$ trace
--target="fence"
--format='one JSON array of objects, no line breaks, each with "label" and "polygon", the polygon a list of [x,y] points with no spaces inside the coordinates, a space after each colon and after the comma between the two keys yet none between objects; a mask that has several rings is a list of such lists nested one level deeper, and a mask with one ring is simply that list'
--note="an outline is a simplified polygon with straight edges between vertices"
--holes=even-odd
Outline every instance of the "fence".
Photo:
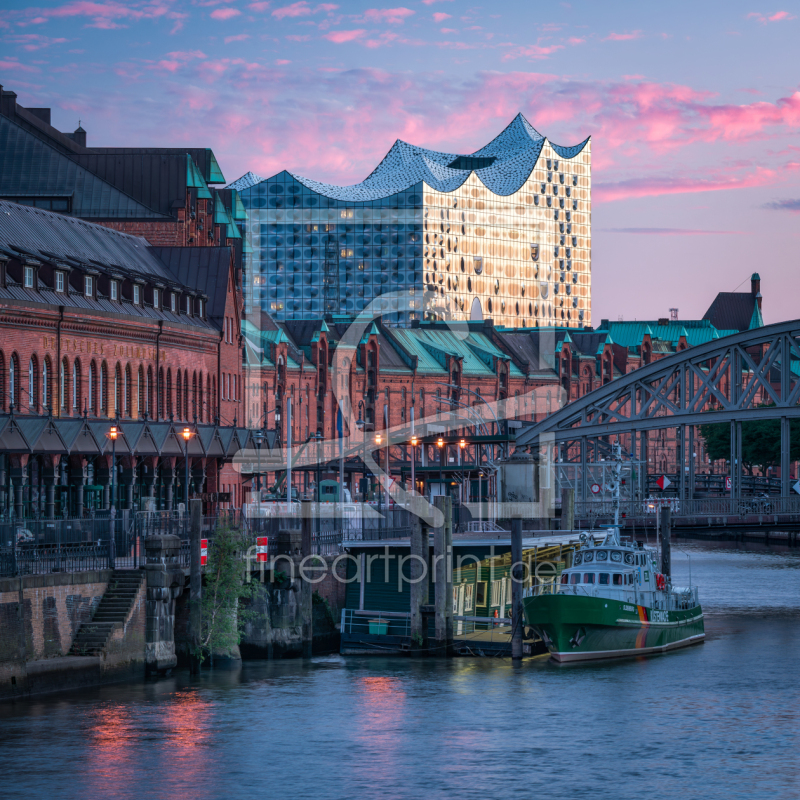
[{"label": "fence", "polygon": [[[652,497],[642,500],[620,501],[620,518],[652,523],[661,507],[669,507],[674,517],[683,518],[733,517],[750,522],[752,517],[800,515],[800,497],[784,497],[766,496],[762,497],[725,498],[723,497],[682,500],[672,497]],[[589,523],[613,521],[614,515],[613,504],[609,501],[589,501],[575,503],[575,520]]]}]

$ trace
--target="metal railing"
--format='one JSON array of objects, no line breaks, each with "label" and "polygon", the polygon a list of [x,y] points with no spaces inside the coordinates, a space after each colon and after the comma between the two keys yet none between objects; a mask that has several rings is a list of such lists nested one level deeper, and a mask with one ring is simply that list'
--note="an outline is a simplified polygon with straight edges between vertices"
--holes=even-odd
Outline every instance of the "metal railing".
[{"label": "metal railing", "polygon": [[698,587],[671,587],[667,593],[640,589],[636,584],[628,585],[608,585],[547,582],[524,588],[522,597],[532,597],[548,595],[565,595],[597,598],[612,597],[622,602],[656,608],[664,608],[670,610],[679,610],[693,608],[699,604]]},{"label": "metal railing", "polygon": [[[705,517],[743,517],[800,515],[800,497],[753,496],[736,498],[724,497],[681,500],[674,497],[651,497],[639,500],[620,501],[620,517],[653,521],[661,507],[669,507],[672,511],[673,517],[690,518]],[[575,502],[575,520],[601,523],[612,521],[614,516],[612,501],[602,501]]]}]

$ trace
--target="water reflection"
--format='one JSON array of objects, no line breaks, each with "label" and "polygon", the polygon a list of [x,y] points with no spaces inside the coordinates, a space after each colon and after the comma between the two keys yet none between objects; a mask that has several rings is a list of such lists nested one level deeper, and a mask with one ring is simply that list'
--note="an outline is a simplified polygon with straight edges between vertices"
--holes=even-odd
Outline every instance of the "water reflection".
[{"label": "water reflection", "polygon": [[[303,661],[249,663],[238,673],[206,673],[195,679],[184,673],[156,683],[108,687],[91,692],[0,707],[0,796],[4,798],[219,800],[282,798],[525,798],[542,794],[550,800],[584,797],[638,800],[655,791],[682,798],[793,798],[800,795],[800,688],[794,674],[800,659],[800,553],[774,548],[680,544],[691,557],[692,577],[708,610],[706,644],[661,657],[563,669],[537,658],[514,670],[507,660],[475,659],[328,658]],[[676,552],[674,566],[676,582],[688,582],[688,559]]]}]

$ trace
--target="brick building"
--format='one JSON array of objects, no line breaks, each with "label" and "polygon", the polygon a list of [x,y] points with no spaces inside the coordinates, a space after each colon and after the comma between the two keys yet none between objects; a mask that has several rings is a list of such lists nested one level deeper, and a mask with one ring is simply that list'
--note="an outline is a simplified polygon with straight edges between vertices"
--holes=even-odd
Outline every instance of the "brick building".
[{"label": "brick building", "polygon": [[237,428],[242,416],[241,363],[238,339],[240,299],[231,247],[150,247],[145,239],[50,211],[0,201],[0,451],[3,457],[0,473],[0,502],[14,505],[17,513],[34,510],[50,516],[65,509],[79,515],[88,507],[108,507],[111,464],[108,430],[115,421],[121,431],[117,442],[119,506],[133,508],[141,497],[154,496],[161,507],[169,507],[185,493],[182,429],[188,424],[192,432],[189,447],[192,493],[230,491],[232,502],[241,502],[240,476],[230,467],[230,459],[247,441],[247,431]]}]

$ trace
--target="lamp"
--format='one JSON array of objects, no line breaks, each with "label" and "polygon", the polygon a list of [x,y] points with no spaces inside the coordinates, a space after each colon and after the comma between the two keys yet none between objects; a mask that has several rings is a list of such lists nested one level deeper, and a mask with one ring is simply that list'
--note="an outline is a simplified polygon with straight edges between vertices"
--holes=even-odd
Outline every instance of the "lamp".
[{"label": "lamp", "polygon": [[183,427],[182,436],[184,440],[185,471],[185,492],[186,510],[188,514],[189,489],[189,484],[190,474],[188,454],[188,443],[193,434],[193,433],[189,427]]}]

